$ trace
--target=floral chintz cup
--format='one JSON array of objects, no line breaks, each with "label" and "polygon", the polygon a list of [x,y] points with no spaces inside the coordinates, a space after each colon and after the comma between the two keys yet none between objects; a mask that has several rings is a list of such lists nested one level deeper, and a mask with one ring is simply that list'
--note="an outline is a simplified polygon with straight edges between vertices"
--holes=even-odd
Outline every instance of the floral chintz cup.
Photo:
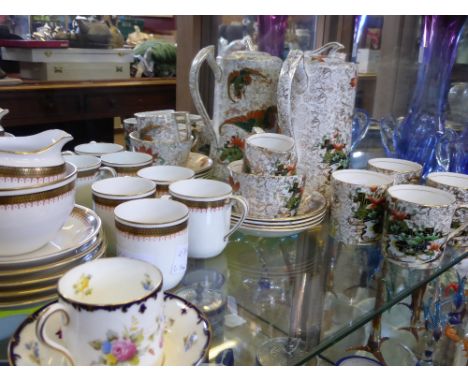
[{"label": "floral chintz cup", "polygon": [[419,184],[420,182],[422,171],[422,166],[418,163],[406,160],[391,158],[373,158],[368,161],[368,168],[369,170],[393,176],[395,185],[402,184]]},{"label": "floral chintz cup", "polygon": [[114,209],[117,245],[117,255],[142,260],[157,266],[161,270],[164,280],[164,289],[172,289],[183,279],[187,266],[188,244],[188,226],[189,210],[184,204],[166,199],[141,199],[123,203]]},{"label": "floral chintz cup", "polygon": [[[428,174],[426,182],[427,185],[433,187],[449,192],[455,196],[457,205],[468,205],[468,175],[459,173],[447,172],[435,172]],[[452,229],[457,229],[462,224],[468,220],[468,211],[459,208],[455,213],[452,222]],[[464,247],[468,246],[468,230],[465,230],[461,235],[454,238],[454,243]]]},{"label": "floral chintz cup", "polygon": [[[230,185],[226,183],[214,180],[202,179],[191,179],[174,182],[169,187],[169,192],[172,199],[180,202],[186,205],[190,209],[189,220],[189,257],[194,258],[210,258],[219,255],[227,245],[229,237],[238,229],[245,219],[248,213],[249,207],[247,202],[243,197],[232,194],[232,189]],[[230,228],[230,223],[232,204],[233,201],[238,203],[241,208],[241,216],[238,222],[234,226]]]},{"label": "floral chintz cup", "polygon": [[445,191],[431,187],[414,185],[397,185],[389,188],[387,192],[387,213],[385,219],[383,238],[382,244],[385,257],[392,262],[409,267],[422,268],[437,266],[443,254],[447,242],[460,233],[468,226],[466,221],[455,230],[451,229],[452,221],[455,211],[462,208],[467,209],[468,205],[457,206],[455,196]]},{"label": "floral chintz cup", "polygon": [[262,133],[252,135],[246,139],[244,159],[244,172],[260,175],[283,176],[296,174],[296,160],[294,140],[290,137],[284,135],[271,133]]},{"label": "floral chintz cup", "polygon": [[332,173],[332,193],[331,212],[332,226],[337,239],[346,244],[360,244],[373,243],[379,240],[381,236],[385,209],[385,191],[393,184],[394,178],[390,176],[371,171],[363,170],[340,170]]},{"label": "floral chintz cup", "polygon": [[[75,267],[62,276],[58,283],[59,301],[45,309],[39,317],[36,327],[37,336],[43,344],[63,354],[72,365],[161,365],[163,360],[164,304],[162,287],[163,283],[162,275],[158,268],[139,260],[123,258],[110,258],[95,260]],[[59,312],[64,318],[61,334],[65,347],[45,335],[48,318]]]}]

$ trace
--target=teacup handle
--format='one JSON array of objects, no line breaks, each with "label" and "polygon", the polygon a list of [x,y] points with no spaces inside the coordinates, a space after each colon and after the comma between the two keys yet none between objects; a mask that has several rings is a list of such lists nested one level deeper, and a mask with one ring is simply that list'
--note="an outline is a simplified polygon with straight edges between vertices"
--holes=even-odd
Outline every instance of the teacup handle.
[{"label": "teacup handle", "polygon": [[45,345],[63,354],[67,359],[71,365],[75,365],[73,358],[70,352],[63,346],[50,339],[45,332],[46,323],[51,316],[57,312],[62,312],[66,320],[64,325],[68,325],[70,318],[68,313],[64,305],[58,302],[51,305],[44,310],[40,315],[37,322],[36,327],[36,335],[40,342]]},{"label": "teacup handle", "polygon": [[230,199],[236,201],[242,208],[242,212],[240,217],[238,221],[230,230],[224,237],[225,242],[238,228],[239,228],[246,218],[248,214],[249,208],[248,204],[245,198],[241,196],[237,195],[232,195],[231,194]]},{"label": "teacup handle", "polygon": [[72,151],[68,150],[65,151],[62,151],[61,154],[66,156],[71,155],[78,155]]},{"label": "teacup handle", "polygon": [[103,166],[98,169],[99,172],[106,172],[110,173],[111,177],[117,177],[117,172],[112,168],[107,166]]},{"label": "teacup handle", "polygon": [[[450,233],[447,237],[446,243],[447,243],[462,232],[467,228],[468,228],[468,222],[466,222],[462,224],[457,228],[451,232]],[[468,204],[465,204],[458,206],[455,211],[455,212],[460,209],[467,209],[468,211]]]}]

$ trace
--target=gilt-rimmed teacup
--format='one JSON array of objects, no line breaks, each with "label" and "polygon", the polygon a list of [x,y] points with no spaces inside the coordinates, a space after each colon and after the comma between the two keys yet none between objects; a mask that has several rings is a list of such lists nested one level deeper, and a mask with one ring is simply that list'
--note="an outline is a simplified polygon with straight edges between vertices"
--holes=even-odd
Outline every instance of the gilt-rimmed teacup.
[{"label": "gilt-rimmed teacup", "polygon": [[[163,278],[158,268],[143,261],[125,258],[110,258],[91,261],[71,269],[61,277],[58,283],[58,302],[47,307],[38,318],[36,329],[37,336],[43,344],[63,354],[72,365],[161,365],[163,360],[164,298],[162,289]],[[60,334],[65,347],[45,335],[48,318],[57,313],[63,315],[64,319]]]},{"label": "gilt-rimmed teacup", "polygon": [[296,174],[296,160],[294,139],[285,135],[270,133],[262,133],[252,135],[246,139],[244,158],[244,172],[260,175],[283,176]]},{"label": "gilt-rimmed teacup", "polygon": [[[455,196],[458,206],[464,205],[468,205],[468,175],[459,173],[447,172],[436,172],[428,174],[426,182],[427,185],[433,187],[444,190],[451,193]],[[452,222],[452,229],[457,229],[462,224],[468,220],[468,211],[460,209],[455,211],[455,212]],[[454,238],[454,243],[463,246],[468,246],[468,232],[466,229],[461,235]]]},{"label": "gilt-rimmed teacup", "polygon": [[65,161],[76,166],[77,172],[75,202],[80,205],[90,208],[92,207],[91,184],[106,175],[112,177],[118,176],[114,169],[105,166],[101,166],[101,159],[98,157],[90,155],[64,155]]},{"label": "gilt-rimmed teacup", "polygon": [[149,180],[138,177],[117,177],[97,181],[92,185],[93,209],[98,214],[102,221],[102,225],[108,241],[107,255],[115,255],[115,246],[116,240],[114,218],[114,211],[115,207],[124,202],[131,200],[146,198],[151,198],[155,196],[156,187],[155,183]]},{"label": "gilt-rimmed teacup", "polygon": [[156,196],[158,197],[169,194],[169,185],[176,181],[182,180],[191,179],[195,176],[195,172],[191,169],[185,167],[165,165],[161,165],[157,166],[153,166],[142,169],[138,171],[137,176],[154,181],[156,184]]},{"label": "gilt-rimmed teacup", "polygon": [[392,176],[366,170],[348,170],[339,170],[332,173],[332,190],[331,213],[332,227],[334,234],[338,240],[346,244],[359,244],[374,243],[380,239],[382,231],[385,209],[385,191],[393,184],[394,180]]},{"label": "gilt-rimmed teacup", "polygon": [[[183,203],[190,209],[189,220],[189,257],[194,258],[210,258],[216,256],[221,253],[226,246],[229,238],[240,226],[247,216],[249,207],[245,199],[241,196],[233,195],[233,191],[230,185],[226,183],[214,180],[202,179],[190,179],[175,182],[169,185],[169,192],[172,199]],[[232,204],[233,201],[238,203],[242,212],[238,222],[230,229],[230,223]]]},{"label": "gilt-rimmed teacup", "polygon": [[117,173],[118,176],[136,176],[138,171],[143,168],[151,166],[153,162],[153,158],[151,155],[144,153],[128,151],[124,151],[115,153],[102,155],[101,158],[103,165],[113,168]]},{"label": "gilt-rimmed teacup", "polygon": [[451,229],[452,221],[455,211],[462,208],[467,209],[468,205],[457,205],[455,196],[448,192],[433,187],[414,185],[397,185],[389,188],[387,192],[387,213],[385,219],[383,239],[383,252],[388,260],[405,266],[421,268],[437,266],[443,254],[447,242],[460,233],[468,226],[466,221],[455,230]]},{"label": "gilt-rimmed teacup", "polygon": [[401,159],[393,158],[373,158],[368,161],[368,168],[369,170],[393,176],[395,185],[402,184],[419,184],[420,182],[422,171],[422,167],[419,163]]},{"label": "gilt-rimmed teacup", "polygon": [[242,160],[232,162],[227,166],[230,173],[229,181],[236,194],[242,195],[247,201],[249,205],[249,217],[270,219],[296,216],[303,195],[305,180],[305,176],[301,174],[280,176],[248,174],[244,172],[242,166]]},{"label": "gilt-rimmed teacup", "polygon": [[76,154],[81,155],[85,154],[86,155],[92,155],[100,157],[105,154],[116,153],[124,150],[123,146],[115,143],[105,142],[101,142],[91,141],[91,142],[75,146],[74,150]]},{"label": "gilt-rimmed teacup", "polygon": [[164,289],[170,289],[176,286],[182,279],[186,271],[188,250],[188,227],[189,209],[183,204],[169,199],[142,199],[122,203],[114,209],[117,245],[117,256],[133,258],[148,262],[156,266],[161,270],[164,280]]}]

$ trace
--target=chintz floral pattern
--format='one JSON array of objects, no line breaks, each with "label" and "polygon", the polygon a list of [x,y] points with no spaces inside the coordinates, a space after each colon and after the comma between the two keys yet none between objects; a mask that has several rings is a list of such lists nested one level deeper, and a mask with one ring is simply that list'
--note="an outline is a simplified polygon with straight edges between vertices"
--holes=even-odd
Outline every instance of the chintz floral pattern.
[{"label": "chintz floral pattern", "polygon": [[304,190],[305,177],[303,175],[285,176],[263,176],[244,173],[242,169],[243,166],[242,161],[236,161],[229,165],[231,175],[228,180],[235,194],[242,195],[247,201],[249,205],[249,217],[267,218],[288,217],[296,215]]},{"label": "chintz floral pattern", "polygon": [[389,196],[387,201],[388,207],[388,211],[385,218],[384,228],[383,245],[385,254],[389,260],[406,264],[409,266],[417,266],[437,260],[443,254],[443,250],[450,230],[451,218],[454,206],[442,207],[428,207],[407,202],[396,199]]},{"label": "chintz floral pattern", "polygon": [[278,105],[280,132],[295,138],[298,161],[297,168],[299,173],[303,173],[307,176],[306,189],[316,190],[328,196],[330,195],[330,172],[340,169],[347,168],[349,151],[351,141],[352,119],[356,90],[357,69],[355,64],[346,62],[339,56],[317,56],[312,52],[292,51],[284,63],[279,80],[278,89]]},{"label": "chintz floral pattern", "polygon": [[[433,181],[428,176],[427,185],[433,187],[446,191],[454,195],[456,199],[457,206],[468,205],[468,188],[455,187],[449,185],[443,184]],[[459,208],[455,210],[452,222],[451,229],[457,229],[462,224],[468,221],[468,209],[464,208]],[[455,237],[453,241],[456,245],[464,247],[468,247],[468,229],[465,229],[460,235]]]},{"label": "chintz floral pattern", "polygon": [[352,244],[369,243],[377,241],[381,237],[385,207],[385,192],[388,186],[372,186],[368,187],[353,185],[333,180],[332,212],[333,227],[336,235],[339,240],[347,244]]}]

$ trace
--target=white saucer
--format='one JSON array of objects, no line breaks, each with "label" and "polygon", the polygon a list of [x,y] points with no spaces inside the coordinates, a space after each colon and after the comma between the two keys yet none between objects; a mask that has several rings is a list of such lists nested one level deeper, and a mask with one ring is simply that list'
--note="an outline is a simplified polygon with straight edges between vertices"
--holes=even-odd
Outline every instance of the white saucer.
[{"label": "white saucer", "polygon": [[200,153],[190,152],[187,162],[184,166],[191,169],[195,172],[195,179],[202,176],[209,172],[213,165],[213,160],[208,156]]},{"label": "white saucer", "polygon": [[35,251],[13,256],[0,256],[0,266],[2,269],[21,268],[27,268],[45,264],[49,264],[58,260],[69,256],[76,252],[84,250],[86,245],[92,241],[93,237],[97,235],[101,226],[101,221],[94,211],[80,205],[76,205],[65,224],[57,234],[56,237],[44,246]]},{"label": "white saucer", "polygon": [[[165,292],[165,307],[166,327],[164,337],[164,360],[163,365],[172,366],[183,366],[198,365],[206,359],[209,348],[211,333],[208,321],[202,313],[194,306],[180,297]],[[7,352],[10,365],[15,366],[61,366],[68,365],[66,358],[59,353],[40,343],[35,332],[37,317],[46,305],[28,317],[17,329],[9,341]],[[60,343],[61,327],[61,319],[59,315],[52,315],[48,322],[47,335]]]}]

